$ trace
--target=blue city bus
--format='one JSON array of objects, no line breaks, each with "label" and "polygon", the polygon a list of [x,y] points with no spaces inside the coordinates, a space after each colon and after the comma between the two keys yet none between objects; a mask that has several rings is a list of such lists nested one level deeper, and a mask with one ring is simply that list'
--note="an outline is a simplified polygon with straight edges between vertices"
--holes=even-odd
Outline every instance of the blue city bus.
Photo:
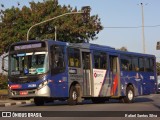
[{"label": "blue city bus", "polygon": [[119,99],[126,103],[132,103],[136,96],[152,94],[156,93],[157,89],[156,64],[156,59],[154,55],[143,54],[137,53],[120,51],[108,46],[105,46],[87,43],[72,43],[49,40],[38,41],[36,40],[31,40],[29,41],[13,43],[9,48],[8,59],[8,77],[9,97],[12,99],[28,99],[33,98],[35,105],[44,105],[45,102],[56,100],[67,100],[69,105],[74,105],[83,101],[84,100],[89,99],[96,103],[103,103],[108,100],[114,98]]}]

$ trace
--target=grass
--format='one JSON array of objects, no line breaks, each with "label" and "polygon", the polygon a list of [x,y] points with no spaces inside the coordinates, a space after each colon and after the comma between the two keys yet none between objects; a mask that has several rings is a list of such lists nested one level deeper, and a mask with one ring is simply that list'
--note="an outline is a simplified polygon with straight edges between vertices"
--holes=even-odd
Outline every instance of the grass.
[{"label": "grass", "polygon": [[1,90],[0,91],[0,95],[7,95],[8,94],[8,90],[7,89],[3,89]]}]

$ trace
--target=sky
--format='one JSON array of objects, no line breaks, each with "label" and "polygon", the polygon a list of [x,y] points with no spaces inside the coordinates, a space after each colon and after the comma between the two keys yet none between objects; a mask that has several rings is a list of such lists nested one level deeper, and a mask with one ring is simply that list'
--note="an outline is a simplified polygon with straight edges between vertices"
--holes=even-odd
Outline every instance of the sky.
[{"label": "sky", "polygon": [[[101,18],[101,22],[104,29],[97,35],[98,39],[94,41],[90,42],[92,43],[109,46],[113,47],[117,49],[123,47],[123,45],[125,47],[129,50],[127,51],[143,53],[142,28],[138,26],[142,26],[142,11],[140,3],[143,3],[144,7],[144,26],[150,26],[150,27],[146,27],[144,28],[145,40],[145,45],[146,53],[148,54],[152,54],[156,55],[158,61],[160,62],[160,50],[156,50],[156,45],[157,41],[160,41],[160,12],[159,14],[160,8],[160,0],[58,0],[60,5],[69,5],[69,4],[73,7],[77,7],[79,11],[80,10],[82,6],[90,6],[92,10],[91,11],[91,15],[93,15],[97,14]],[[29,6],[29,2],[32,1],[36,1],[34,2],[40,1],[42,2],[43,0],[0,0],[0,4],[4,4],[5,8],[9,8],[12,6],[17,6],[17,1],[20,3],[20,8],[24,5]],[[136,27],[134,28],[122,28],[124,27]],[[115,27],[121,27],[119,28],[113,28]]]}]

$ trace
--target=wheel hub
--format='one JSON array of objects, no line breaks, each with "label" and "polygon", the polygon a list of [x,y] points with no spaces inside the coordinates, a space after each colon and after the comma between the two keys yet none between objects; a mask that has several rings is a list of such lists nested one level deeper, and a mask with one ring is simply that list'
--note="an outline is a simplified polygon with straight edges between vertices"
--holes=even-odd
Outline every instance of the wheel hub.
[{"label": "wheel hub", "polygon": [[76,100],[77,98],[77,92],[75,91],[73,91],[72,96],[73,100]]},{"label": "wheel hub", "polygon": [[130,89],[128,92],[128,99],[131,100],[133,99],[133,93]]}]

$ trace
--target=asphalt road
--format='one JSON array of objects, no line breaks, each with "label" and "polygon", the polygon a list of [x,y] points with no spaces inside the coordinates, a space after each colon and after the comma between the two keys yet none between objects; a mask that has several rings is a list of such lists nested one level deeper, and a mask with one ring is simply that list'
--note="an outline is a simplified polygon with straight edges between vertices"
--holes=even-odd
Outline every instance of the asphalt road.
[{"label": "asphalt road", "polygon": [[[136,98],[134,103],[129,104],[121,103],[120,104],[118,100],[111,100],[108,102],[101,104],[94,104],[90,101],[85,101],[81,104],[73,106],[68,105],[67,102],[63,101],[63,102],[56,101],[53,103],[47,103],[43,106],[36,106],[33,104],[19,105],[15,106],[3,107],[0,109],[0,111],[9,111],[21,113],[21,114],[29,111],[32,113],[33,112],[37,113],[37,117],[39,115],[43,117],[46,116],[50,118],[51,119],[50,115],[51,116],[57,119],[65,119],[70,120],[75,119],[75,117],[80,120],[83,118],[83,120],[84,120],[86,116],[87,120],[93,119],[91,120],[93,120],[98,117],[100,118],[98,119],[105,119],[111,117],[115,117],[114,119],[120,119],[117,117],[124,117],[121,119],[126,119],[125,116],[130,117],[132,116],[133,119],[135,119],[135,116],[134,116],[136,113],[136,117],[140,118],[144,120],[144,116],[146,120],[147,119],[151,119],[150,117],[156,117],[156,115],[160,114],[160,94],[151,94],[153,95],[141,96]],[[153,119],[152,120],[156,119],[158,120],[160,118],[152,118]],[[145,111],[149,111],[149,113],[147,112],[142,112]],[[142,116],[137,116],[137,114],[141,115]],[[153,116],[151,115],[152,116],[149,115],[153,113]]]}]

